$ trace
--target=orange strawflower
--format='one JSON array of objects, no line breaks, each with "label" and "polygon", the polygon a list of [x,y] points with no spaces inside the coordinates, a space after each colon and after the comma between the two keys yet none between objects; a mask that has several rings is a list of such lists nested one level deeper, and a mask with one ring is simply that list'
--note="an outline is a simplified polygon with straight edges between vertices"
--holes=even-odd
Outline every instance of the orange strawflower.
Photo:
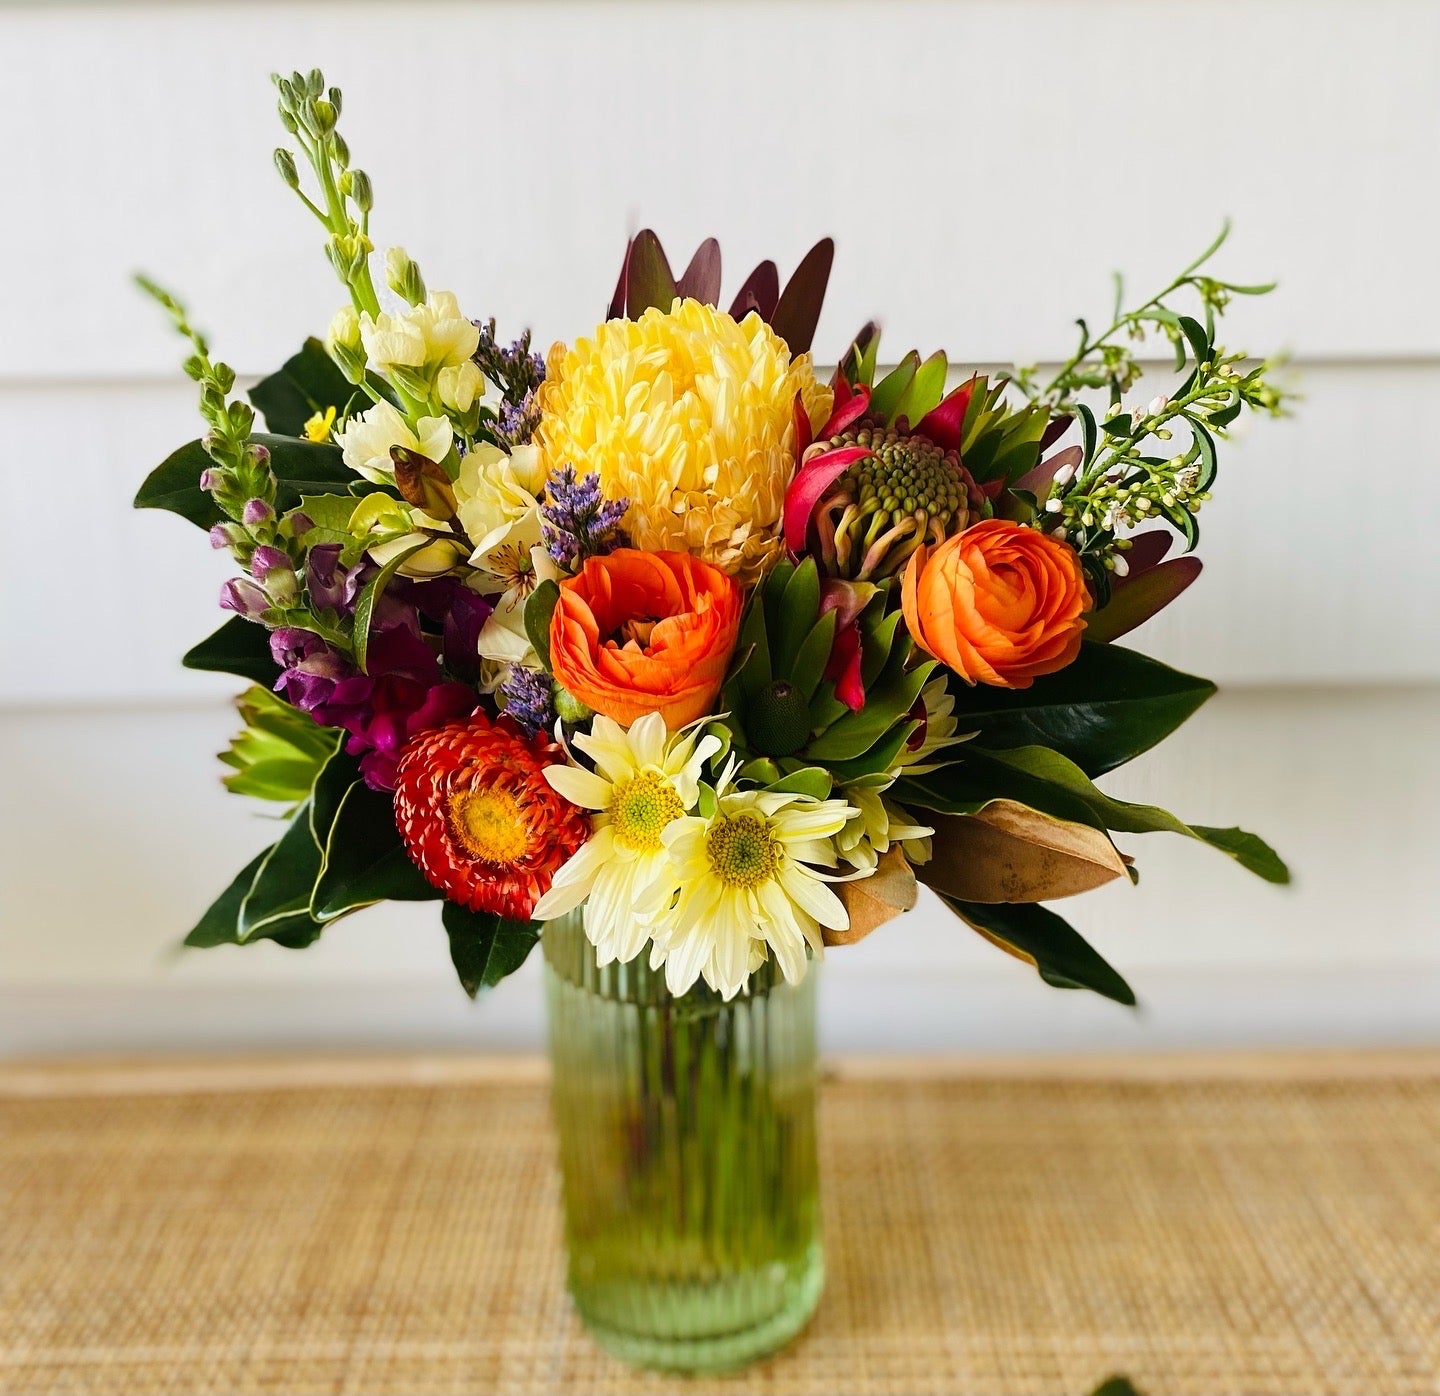
[{"label": "orange strawflower", "polygon": [[983,521],[931,548],[920,548],[910,559],[903,578],[902,603],[905,620],[917,644],[968,680],[1006,688],[1028,688],[1036,677],[1062,669],[1078,655],[1090,599],[1078,556],[1071,546],[1028,527],[1004,520]]},{"label": "orange strawflower", "polygon": [[550,623],[550,654],[554,676],[575,698],[626,727],[646,713],[658,712],[672,732],[710,711],[722,685],[737,635],[742,607],[742,589],[723,571],[688,554],[621,549],[587,561],[579,575],[560,582],[561,594]]},{"label": "orange strawflower", "polygon": [[542,733],[528,739],[509,717],[492,721],[479,711],[468,718],[423,733],[408,744],[400,758],[395,803],[397,825],[407,851],[428,881],[464,907],[521,920],[529,919],[536,901],[548,890],[554,873],[590,835],[590,816],[557,794],[541,774],[545,766],[565,763],[564,751]]}]

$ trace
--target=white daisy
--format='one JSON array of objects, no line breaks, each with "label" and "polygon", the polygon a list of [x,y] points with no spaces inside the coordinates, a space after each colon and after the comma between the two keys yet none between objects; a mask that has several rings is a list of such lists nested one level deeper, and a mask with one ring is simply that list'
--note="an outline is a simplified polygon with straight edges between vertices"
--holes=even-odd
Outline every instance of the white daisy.
[{"label": "white daisy", "polygon": [[657,881],[668,886],[670,856],[663,839],[667,828],[696,806],[703,764],[722,746],[717,736],[700,736],[696,727],[669,735],[662,717],[656,712],[637,719],[627,731],[605,715],[595,715],[590,734],[577,734],[572,742],[595,762],[594,772],[575,766],[549,765],[543,773],[554,789],[573,804],[594,811],[591,838],[560,868],[534,910],[536,920],[555,919],[586,901],[585,928],[601,964],[634,960],[650,937],[650,914],[636,909]]},{"label": "white daisy", "polygon": [[667,986],[674,995],[686,992],[701,977],[727,1000],[739,993],[755,968],[772,952],[786,980],[797,983],[807,971],[807,945],[818,957],[823,951],[822,927],[838,930],[848,927],[848,913],[816,867],[835,867],[834,837],[856,811],[844,801],[762,791],[724,793],[724,777],[712,816],[690,816],[670,822],[661,836],[670,856],[668,881],[655,882],[638,903],[651,920],[652,968],[664,963]]}]

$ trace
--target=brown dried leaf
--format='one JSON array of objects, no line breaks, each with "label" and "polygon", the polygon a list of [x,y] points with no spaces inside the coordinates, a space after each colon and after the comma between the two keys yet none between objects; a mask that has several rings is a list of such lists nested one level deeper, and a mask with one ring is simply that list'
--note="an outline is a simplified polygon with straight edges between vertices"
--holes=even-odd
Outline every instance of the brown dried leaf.
[{"label": "brown dried leaf", "polygon": [[849,928],[841,931],[826,929],[823,936],[826,945],[842,945],[857,942],[881,925],[915,906],[918,895],[917,878],[900,848],[893,846],[880,857],[876,871],[869,878],[836,884],[835,889],[850,916]]},{"label": "brown dried leaf", "polygon": [[985,903],[1035,902],[1079,894],[1126,874],[1126,864],[1104,832],[1086,825],[1059,820],[1011,800],[996,800],[975,816],[926,816],[934,827],[932,860],[920,870],[926,884],[962,901]]}]

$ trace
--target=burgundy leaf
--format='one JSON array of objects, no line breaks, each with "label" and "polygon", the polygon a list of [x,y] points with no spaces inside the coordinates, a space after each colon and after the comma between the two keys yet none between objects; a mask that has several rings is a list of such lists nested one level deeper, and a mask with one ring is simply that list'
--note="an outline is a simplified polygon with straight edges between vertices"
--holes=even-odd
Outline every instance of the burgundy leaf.
[{"label": "burgundy leaf", "polygon": [[804,546],[810,517],[823,494],[843,472],[848,465],[871,454],[867,447],[854,446],[823,452],[802,466],[787,490],[785,498],[784,527],[787,546],[797,554]]},{"label": "burgundy leaf", "polygon": [[1151,618],[1180,595],[1198,576],[1202,569],[1201,559],[1188,555],[1165,562],[1137,576],[1116,580],[1109,603],[1102,609],[1088,617],[1085,633],[1087,639],[1109,641],[1119,638]]},{"label": "burgundy leaf", "polygon": [[614,319],[623,317],[625,310],[629,263],[634,242],[633,238],[627,240],[624,256],[615,290],[608,308],[607,319]]},{"label": "burgundy leaf", "polygon": [[814,437],[809,415],[804,405],[802,394],[797,390],[793,403],[793,410],[795,430],[795,438],[794,451],[797,462],[801,459],[805,450],[813,443]]},{"label": "burgundy leaf", "polygon": [[1051,419],[1042,435],[1040,443],[1040,449],[1042,453],[1057,441],[1062,438],[1073,423],[1074,418],[1068,415],[1060,415]]},{"label": "burgundy leaf", "polygon": [[711,236],[701,243],[677,284],[678,295],[713,306],[718,304],[721,282],[721,253],[718,241]]},{"label": "burgundy leaf", "polygon": [[769,321],[779,298],[778,271],[774,262],[767,260],[760,263],[746,279],[729,312],[734,319],[740,320],[752,310],[757,312],[763,320]]},{"label": "burgundy leaf", "polygon": [[1164,527],[1133,535],[1130,540],[1132,545],[1125,555],[1129,571],[1126,578],[1112,578],[1112,587],[1122,587],[1135,580],[1138,576],[1155,568],[1167,555],[1175,540],[1174,535]]},{"label": "burgundy leaf", "polygon": [[785,341],[793,357],[810,351],[821,311],[834,257],[834,240],[827,237],[819,241],[804,257],[786,286],[769,320],[776,334]]},{"label": "burgundy leaf", "polygon": [[918,424],[914,429],[917,433],[925,436],[944,450],[959,450],[961,431],[966,413],[977,382],[977,377],[973,376],[949,394],[929,413]]},{"label": "burgundy leaf", "polygon": [[1053,456],[1040,462],[1031,470],[1015,481],[1012,488],[1030,491],[1038,496],[1042,491],[1047,490],[1056,472],[1064,466],[1078,467],[1083,459],[1083,449],[1077,445],[1058,452]]},{"label": "burgundy leaf", "polygon": [[637,234],[632,243],[627,264],[627,317],[634,319],[652,306],[668,313],[676,296],[676,283],[656,233],[646,228]]}]

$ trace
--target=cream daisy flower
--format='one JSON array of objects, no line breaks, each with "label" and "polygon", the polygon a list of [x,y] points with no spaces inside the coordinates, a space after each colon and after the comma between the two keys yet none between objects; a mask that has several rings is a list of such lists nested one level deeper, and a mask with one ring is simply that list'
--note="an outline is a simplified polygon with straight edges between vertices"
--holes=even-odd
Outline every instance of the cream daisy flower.
[{"label": "cream daisy flower", "polygon": [[929,860],[930,837],[935,832],[932,827],[919,824],[903,806],[885,798],[884,793],[898,777],[898,771],[892,770],[843,785],[841,792],[853,807],[854,813],[835,840],[839,856],[858,870],[868,873],[875,872],[880,857],[895,843],[903,844],[907,854],[918,853],[911,861],[925,862]]},{"label": "cream daisy flower", "polygon": [[668,886],[670,857],[664,841],[665,830],[697,804],[702,766],[722,746],[717,736],[700,736],[696,727],[670,735],[660,714],[646,714],[626,729],[604,715],[595,716],[590,734],[577,734],[572,742],[595,762],[594,772],[574,766],[551,765],[544,769],[544,777],[563,798],[592,811],[592,837],[556,872],[550,887],[533,909],[536,920],[555,919],[586,901],[585,928],[601,964],[634,960],[650,937],[650,915],[636,909],[656,881]]},{"label": "cream daisy flower", "polygon": [[773,954],[785,978],[792,983],[802,979],[807,969],[807,945],[818,958],[823,952],[822,927],[839,930],[849,927],[848,912],[815,867],[835,867],[834,837],[856,811],[842,799],[819,800],[795,794],[754,791],[724,793],[724,778],[713,816],[676,818],[661,835],[670,855],[667,881],[659,881],[637,900],[637,907],[652,920],[652,968],[664,963],[667,986],[673,994],[685,993],[700,977],[727,1000],[737,995],[768,952]]}]

